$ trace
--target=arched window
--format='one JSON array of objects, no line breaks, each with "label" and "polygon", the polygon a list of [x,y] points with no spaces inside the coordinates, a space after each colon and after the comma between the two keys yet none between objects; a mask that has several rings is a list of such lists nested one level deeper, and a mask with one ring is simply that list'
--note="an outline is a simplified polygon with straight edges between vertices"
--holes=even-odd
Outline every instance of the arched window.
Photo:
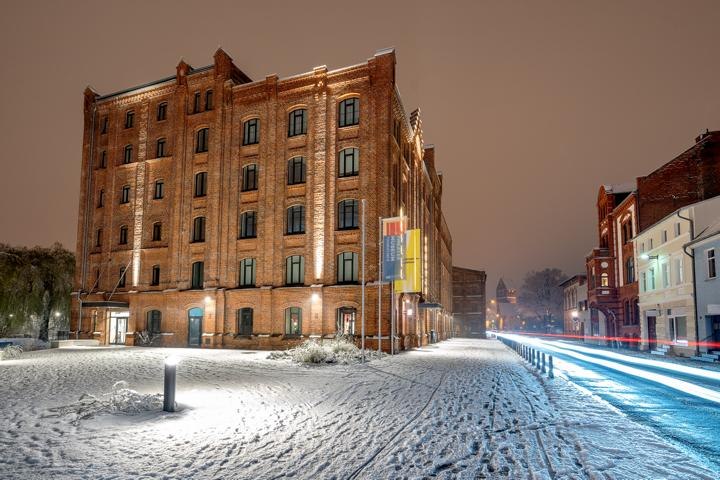
[{"label": "arched window", "polygon": [[128,242],[128,227],[124,225],[120,227],[119,242],[120,245],[126,245]]},{"label": "arched window", "polygon": [[303,205],[295,205],[288,208],[287,210],[286,233],[289,234],[300,234],[305,233],[305,210]]},{"label": "arched window", "polygon": [[308,133],[307,132],[307,109],[295,109],[289,113],[288,122],[288,137],[291,137]]},{"label": "arched window", "polygon": [[253,309],[248,307],[237,310],[237,329],[238,335],[248,336],[252,335],[253,331]]},{"label": "arched window", "polygon": [[304,257],[300,255],[294,255],[286,258],[286,285],[302,285],[304,281]]},{"label": "arched window", "polygon": [[125,128],[132,128],[134,125],[134,110],[130,110],[126,112],[126,115]]},{"label": "arched window", "polygon": [[358,148],[347,148],[340,151],[338,155],[338,176],[343,177],[356,176],[359,172],[359,152]]},{"label": "arched window", "polygon": [[342,252],[337,257],[337,283],[358,283],[358,254],[353,252]]},{"label": "arched window", "polygon": [[299,307],[289,307],[285,309],[285,335],[301,335],[302,331],[302,309]]},{"label": "arched window", "polygon": [[305,183],[306,181],[306,162],[304,157],[299,156],[291,158],[288,162],[288,167],[287,184],[290,185]]},{"label": "arched window", "polygon": [[149,333],[154,334],[159,334],[161,331],[161,318],[162,316],[160,310],[152,310],[147,313],[147,326],[146,328]]},{"label": "arched window", "polygon": [[242,180],[241,191],[250,191],[257,190],[257,164],[250,164],[243,167],[242,172]]},{"label": "arched window", "polygon": [[239,222],[240,224],[239,238],[243,239],[250,238],[255,238],[257,234],[256,229],[256,211],[247,211],[242,213],[241,213]]},{"label": "arched window", "polygon": [[260,134],[259,130],[260,126],[260,122],[258,118],[254,118],[248,120],[244,122],[243,127],[243,141],[242,146],[251,145],[259,143]]},{"label": "arched window", "polygon": [[209,132],[209,128],[203,128],[198,130],[196,134],[196,146],[195,153],[203,153],[208,151]]},{"label": "arched window", "polygon": [[126,145],[124,149],[124,151],[123,164],[127,164],[131,163],[132,159],[132,153],[133,149],[132,145]]},{"label": "arched window", "polygon": [[359,98],[355,97],[343,100],[339,103],[338,114],[338,123],[339,127],[351,126],[359,124]]},{"label": "arched window", "polygon": [[359,215],[358,200],[348,199],[349,200],[344,200],[338,203],[338,229],[342,230],[345,229],[353,229],[359,227]]},{"label": "arched window", "polygon": [[336,326],[336,335],[355,335],[355,322],[357,314],[357,310],[353,307],[342,307],[337,309]]},{"label": "arched window", "polygon": [[609,277],[607,273],[602,273],[601,276],[601,287],[608,287],[609,285]]},{"label": "arched window", "polygon": [[254,258],[246,258],[241,261],[240,264],[239,287],[246,287],[255,286],[255,263],[256,263]]},{"label": "arched window", "polygon": [[193,221],[193,226],[192,241],[193,243],[198,242],[205,242],[205,217],[196,217]]},{"label": "arched window", "polygon": [[207,195],[207,172],[200,172],[195,175],[194,186],[194,197],[202,197]]}]

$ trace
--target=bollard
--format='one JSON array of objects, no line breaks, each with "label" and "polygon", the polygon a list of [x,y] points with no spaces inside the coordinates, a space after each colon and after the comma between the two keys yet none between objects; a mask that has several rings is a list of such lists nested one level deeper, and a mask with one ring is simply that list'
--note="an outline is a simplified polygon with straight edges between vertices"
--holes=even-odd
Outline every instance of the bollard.
[{"label": "bollard", "polygon": [[531,365],[534,366],[536,365],[536,353],[534,348],[532,349],[531,350]]},{"label": "bollard", "polygon": [[549,359],[548,376],[550,378],[554,378],[553,367],[553,359],[552,355],[549,355]]},{"label": "bollard", "polygon": [[164,376],[164,387],[163,410],[167,412],[175,412],[175,400],[176,378],[176,368],[178,361],[176,357],[169,357],[165,359]]},{"label": "bollard", "polygon": [[541,365],[542,363],[541,369],[541,373],[546,373],[546,361],[545,354],[543,351],[542,356],[542,360]]}]

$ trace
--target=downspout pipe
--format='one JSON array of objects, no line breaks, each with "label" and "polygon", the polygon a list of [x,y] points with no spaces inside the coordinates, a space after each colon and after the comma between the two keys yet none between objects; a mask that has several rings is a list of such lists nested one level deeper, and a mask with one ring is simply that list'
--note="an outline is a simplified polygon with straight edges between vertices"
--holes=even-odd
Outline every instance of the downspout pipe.
[{"label": "downspout pipe", "polygon": [[94,157],[95,122],[97,114],[97,102],[93,101],[92,109],[91,130],[89,159],[87,167],[86,197],[84,217],[82,254],[81,261],[81,276],[80,287],[78,290],[78,302],[79,306],[78,315],[78,323],[76,326],[76,339],[79,339],[79,334],[82,323],[82,303],[81,294],[87,278],[87,264],[88,248],[87,235],[89,224],[90,211],[92,198],[91,191]]},{"label": "downspout pipe", "polygon": [[[690,257],[692,262],[692,274],[693,296],[693,306],[695,322],[695,348],[696,356],[700,356],[699,337],[699,322],[697,302],[696,273],[695,261],[694,254],[688,253],[686,244],[683,248],[684,253]],[[675,214],[681,219],[688,221],[690,225],[690,241],[693,241],[695,237],[694,230],[694,219],[687,217],[683,217],[679,211]]]}]

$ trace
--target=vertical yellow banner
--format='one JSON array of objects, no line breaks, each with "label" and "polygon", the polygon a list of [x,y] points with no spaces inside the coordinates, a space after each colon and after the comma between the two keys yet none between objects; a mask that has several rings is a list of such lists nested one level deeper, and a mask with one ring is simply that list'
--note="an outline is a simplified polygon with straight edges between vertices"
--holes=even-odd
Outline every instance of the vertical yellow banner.
[{"label": "vertical yellow banner", "polygon": [[405,239],[403,265],[403,273],[404,278],[400,280],[395,280],[394,286],[396,292],[410,293],[417,292],[421,292],[422,288],[421,283],[422,270],[421,257],[421,229],[412,229],[405,232]]}]

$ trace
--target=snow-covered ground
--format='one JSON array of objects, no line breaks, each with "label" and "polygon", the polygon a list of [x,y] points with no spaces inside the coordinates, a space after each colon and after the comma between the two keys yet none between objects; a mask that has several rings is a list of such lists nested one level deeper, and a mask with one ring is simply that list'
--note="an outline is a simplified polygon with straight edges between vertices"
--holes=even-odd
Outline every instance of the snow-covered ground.
[{"label": "snow-covered ground", "polygon": [[[718,476],[694,458],[593,395],[585,393],[563,378],[547,380],[526,367],[516,354],[495,340],[455,340],[362,365],[305,366],[266,358],[269,353],[224,350],[112,348],[64,349],[24,353],[20,359],[0,362],[0,478],[249,478],[499,478],[522,479],[628,478],[714,479]],[[143,395],[162,392],[163,359],[169,355],[180,356],[176,414],[155,410],[134,414],[101,414],[81,420],[77,413],[83,393],[103,399],[120,379]]]}]

